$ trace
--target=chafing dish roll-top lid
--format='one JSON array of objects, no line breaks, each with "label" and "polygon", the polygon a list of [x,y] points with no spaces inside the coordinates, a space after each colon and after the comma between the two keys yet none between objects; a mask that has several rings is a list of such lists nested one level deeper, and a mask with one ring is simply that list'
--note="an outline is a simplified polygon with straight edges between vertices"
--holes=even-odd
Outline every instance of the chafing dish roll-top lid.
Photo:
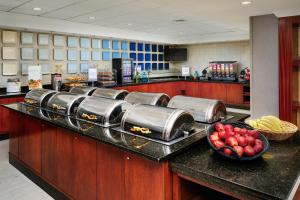
[{"label": "chafing dish roll-top lid", "polygon": [[81,119],[82,119],[105,126],[108,126],[120,123],[123,115],[126,109],[127,109],[132,106],[130,104],[123,100],[117,100],[104,98],[94,97],[86,97],[79,106],[77,112],[76,116]]},{"label": "chafing dish roll-top lid", "polygon": [[83,95],[74,94],[67,92],[60,92],[58,93],[57,93],[50,98],[47,104],[47,109],[60,114],[67,115],[71,115],[75,114],[80,103],[84,100],[85,96]]},{"label": "chafing dish roll-top lid", "polygon": [[125,97],[125,101],[126,101],[132,104],[144,104],[158,106],[167,106],[168,103],[170,99],[169,96],[163,93],[149,93],[135,92],[131,92]]},{"label": "chafing dish roll-top lid", "polygon": [[136,104],[126,111],[122,119],[121,125],[122,129],[126,131],[131,133],[165,141],[170,141],[179,137],[183,136],[186,132],[190,132],[194,123],[193,116],[187,112],[179,109],[168,108],[141,104]]},{"label": "chafing dish roll-top lid", "polygon": [[26,95],[24,99],[25,103],[28,104],[40,107],[45,107],[48,101],[53,95],[57,93],[57,92],[53,90],[43,89],[36,89],[29,91]]},{"label": "chafing dish roll-top lid", "polygon": [[93,92],[92,96],[97,97],[107,98],[111,99],[124,100],[125,97],[128,93],[128,91],[124,90],[120,90],[105,88],[98,88]]},{"label": "chafing dish roll-top lid", "polygon": [[177,108],[181,109],[186,110],[191,113],[196,121],[201,122],[208,123],[212,123],[217,121],[226,116],[226,108],[223,102],[216,100],[200,98],[191,97],[183,96],[177,95],[179,96],[174,96],[170,101],[167,107],[173,108]]},{"label": "chafing dish roll-top lid", "polygon": [[78,94],[86,95],[91,96],[92,94],[97,88],[93,87],[85,86],[74,86],[76,87],[72,87],[69,92],[71,93]]}]

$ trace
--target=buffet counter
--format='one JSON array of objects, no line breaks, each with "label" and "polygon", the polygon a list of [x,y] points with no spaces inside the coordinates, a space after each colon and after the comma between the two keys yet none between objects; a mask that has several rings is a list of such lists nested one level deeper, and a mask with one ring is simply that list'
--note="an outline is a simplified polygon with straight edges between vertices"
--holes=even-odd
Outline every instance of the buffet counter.
[{"label": "buffet counter", "polygon": [[[147,199],[182,200],[200,197],[226,199],[238,198],[243,199],[292,199],[299,185],[300,153],[300,137],[296,136],[287,141],[279,142],[271,142],[271,148],[262,158],[249,162],[234,162],[216,155],[209,147],[205,137],[201,139],[193,137],[170,146],[143,139],[117,131],[112,128],[103,128],[88,122],[78,124],[75,118],[55,115],[51,119],[41,116],[41,109],[19,103],[15,103],[4,106],[10,111],[10,121],[19,121],[10,125],[10,163],[50,194],[56,199]],[[244,114],[228,113],[234,116],[230,121],[243,120],[249,116]],[[212,189],[212,195],[207,192],[208,188]]]}]

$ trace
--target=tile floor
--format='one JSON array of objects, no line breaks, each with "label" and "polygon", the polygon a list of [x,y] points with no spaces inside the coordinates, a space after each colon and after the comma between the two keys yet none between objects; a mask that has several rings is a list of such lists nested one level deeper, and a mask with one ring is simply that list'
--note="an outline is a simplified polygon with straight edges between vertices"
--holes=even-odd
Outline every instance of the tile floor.
[{"label": "tile floor", "polygon": [[8,148],[9,140],[0,141],[0,200],[54,200],[50,196],[31,181],[11,165],[9,164],[8,159]]}]

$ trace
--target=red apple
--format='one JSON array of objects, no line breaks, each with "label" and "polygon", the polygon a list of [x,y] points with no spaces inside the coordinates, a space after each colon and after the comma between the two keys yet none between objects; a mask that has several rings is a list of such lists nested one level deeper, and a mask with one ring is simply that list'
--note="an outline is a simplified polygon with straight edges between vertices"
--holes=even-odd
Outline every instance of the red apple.
[{"label": "red apple", "polygon": [[236,139],[241,136],[239,133],[236,133],[234,136]]},{"label": "red apple", "polygon": [[255,138],[251,136],[246,136],[247,142],[248,140],[248,145],[250,146],[254,146],[255,144]]},{"label": "red apple", "polygon": [[234,148],[239,156],[242,157],[244,152],[244,151],[243,147],[239,146],[234,146]]},{"label": "red apple", "polygon": [[255,155],[255,151],[254,151],[253,147],[249,146],[245,146],[247,147],[244,147],[244,154],[250,157]]},{"label": "red apple", "polygon": [[257,130],[248,130],[247,133],[247,135],[254,137],[255,139],[259,138],[260,134]]},{"label": "red apple", "polygon": [[227,138],[233,136],[235,136],[235,133],[231,131],[227,132],[226,131],[227,137]]},{"label": "red apple", "polygon": [[231,136],[227,138],[225,142],[227,144],[233,147],[238,145],[237,139],[235,137]]},{"label": "red apple", "polygon": [[214,133],[210,135],[209,139],[210,139],[211,142],[218,141],[221,139],[219,137],[217,132],[216,131],[217,134],[214,134]]},{"label": "red apple", "polygon": [[220,139],[225,140],[227,137],[227,135],[225,131],[220,131],[218,134],[219,138],[222,138]]},{"label": "red apple", "polygon": [[232,151],[230,149],[226,148],[225,148],[223,152],[228,155],[231,155],[232,153]]},{"label": "red apple", "polygon": [[263,144],[259,143],[256,143],[254,147],[253,147],[255,154],[257,154],[263,150]]},{"label": "red apple", "polygon": [[224,125],[222,123],[218,122],[215,124],[215,129],[218,131],[220,131],[224,130]]},{"label": "red apple", "polygon": [[235,132],[233,133],[237,133],[236,134],[240,132],[241,129],[238,127],[234,127],[233,131]]},{"label": "red apple", "polygon": [[263,145],[263,142],[259,139],[255,139],[255,144],[259,143]]},{"label": "red apple", "polygon": [[227,132],[232,132],[233,130],[233,126],[229,124],[228,124],[224,126],[224,130]]},{"label": "red apple", "polygon": [[240,135],[245,135],[247,133],[247,129],[245,128],[240,129],[240,133],[239,131]]},{"label": "red apple", "polygon": [[225,143],[221,141],[217,141],[219,140],[213,142],[214,146],[218,149],[226,145],[225,144]]},{"label": "red apple", "polygon": [[243,147],[247,146],[248,145],[248,141],[247,141],[246,137],[242,136],[238,136],[240,137],[237,137],[238,144]]}]

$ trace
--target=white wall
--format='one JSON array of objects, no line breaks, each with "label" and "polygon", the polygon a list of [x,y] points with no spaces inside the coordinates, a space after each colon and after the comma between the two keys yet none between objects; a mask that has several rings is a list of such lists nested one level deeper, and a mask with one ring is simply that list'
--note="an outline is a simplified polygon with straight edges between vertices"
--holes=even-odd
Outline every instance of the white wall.
[{"label": "white wall", "polygon": [[264,115],[273,115],[278,116],[279,112],[279,80],[278,47],[278,18],[274,15],[270,15],[256,16],[250,18],[250,39],[252,59],[251,58],[252,65],[251,78],[251,117],[256,118],[260,117]]},{"label": "white wall", "polygon": [[172,63],[179,72],[182,65],[186,65],[192,68],[192,71],[197,70],[201,73],[204,68],[207,67],[210,61],[238,61],[240,67],[250,67],[250,50],[249,41],[238,41],[234,42],[223,42],[213,43],[201,44],[187,45],[188,53],[188,58],[187,62],[182,62]]}]

